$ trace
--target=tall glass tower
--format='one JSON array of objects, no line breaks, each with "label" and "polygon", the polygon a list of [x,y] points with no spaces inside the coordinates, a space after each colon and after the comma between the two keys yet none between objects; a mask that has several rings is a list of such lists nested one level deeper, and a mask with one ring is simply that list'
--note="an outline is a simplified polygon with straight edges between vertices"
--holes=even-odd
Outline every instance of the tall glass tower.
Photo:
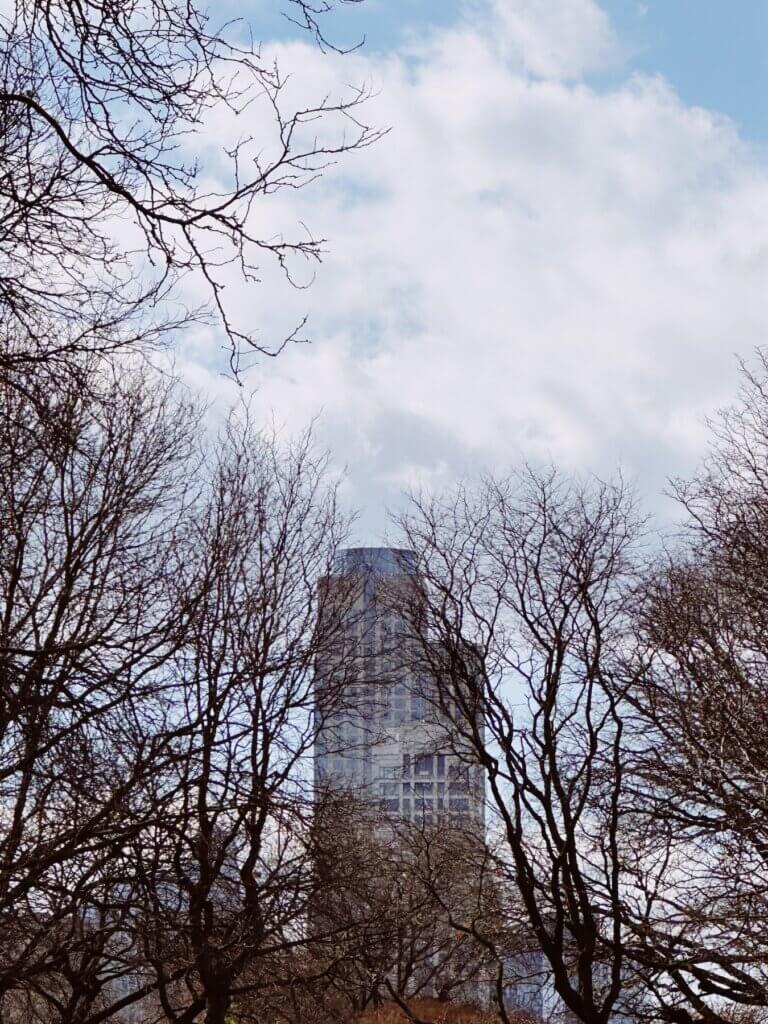
[{"label": "tall glass tower", "polygon": [[[410,642],[404,617],[398,610],[399,598],[418,599],[419,579],[415,552],[393,548],[354,548],[341,551],[332,575],[321,582],[332,605],[335,592],[344,593],[343,628],[338,653],[317,666],[316,703],[321,722],[315,752],[315,777],[317,785],[347,791],[354,797],[376,805],[382,814],[429,825],[444,823],[482,830],[484,822],[484,791],[482,771],[460,752],[447,715],[440,714],[440,702],[435,698],[441,681],[425,678],[409,655]],[[333,705],[325,699],[333,691]]]}]

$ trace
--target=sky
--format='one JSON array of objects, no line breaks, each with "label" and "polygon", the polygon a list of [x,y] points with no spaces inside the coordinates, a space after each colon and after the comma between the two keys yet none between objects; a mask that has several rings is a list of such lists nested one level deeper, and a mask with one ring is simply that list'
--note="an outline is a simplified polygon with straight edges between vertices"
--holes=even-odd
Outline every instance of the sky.
[{"label": "sky", "polygon": [[[768,342],[768,7],[760,0],[603,0],[371,0],[349,6],[327,29],[340,43],[366,42],[346,57],[323,54],[285,20],[272,0],[252,0],[244,13],[279,64],[294,74],[290,86],[297,99],[366,81],[376,91],[365,110],[366,121],[392,129],[376,146],[346,158],[303,191],[275,195],[255,214],[264,233],[278,233],[303,223],[327,240],[327,255],[307,290],[295,291],[264,266],[261,284],[249,289],[232,279],[227,296],[241,317],[267,340],[279,337],[306,313],[310,343],[254,365],[243,381],[257,415],[295,433],[315,417],[317,438],[344,471],[343,501],[360,512],[355,542],[378,544],[386,531],[386,508],[397,510],[408,487],[441,488],[486,471],[503,472],[523,460],[556,464],[569,472],[607,476],[620,471],[635,483],[645,505],[667,523],[675,511],[662,494],[669,477],[693,472],[706,447],[706,417],[736,396],[736,358]],[[238,391],[222,372],[226,361],[216,332],[202,329],[183,343],[179,357],[185,378],[211,396],[220,412]],[[224,120],[209,126],[211,149],[227,140]]]}]

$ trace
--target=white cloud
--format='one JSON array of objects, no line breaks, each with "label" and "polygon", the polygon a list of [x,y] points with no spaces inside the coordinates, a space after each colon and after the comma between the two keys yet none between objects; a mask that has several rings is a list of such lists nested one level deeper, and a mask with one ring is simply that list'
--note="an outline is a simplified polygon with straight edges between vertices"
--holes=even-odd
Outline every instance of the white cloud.
[{"label": "white cloud", "polygon": [[512,57],[524,70],[541,77],[570,79],[614,64],[621,49],[605,12],[591,0],[494,0],[493,11],[494,19],[493,28],[500,43],[502,52]]},{"label": "white cloud", "polygon": [[264,271],[264,286],[236,296],[243,318],[275,337],[305,308],[310,312],[313,346],[300,346],[253,372],[265,413],[298,425],[322,409],[321,433],[350,469],[350,498],[370,506],[369,524],[377,520],[379,502],[397,502],[397,486],[528,458],[555,459],[569,468],[607,472],[620,463],[653,494],[661,488],[665,474],[691,468],[703,445],[702,415],[731,396],[736,378],[733,356],[765,341],[768,264],[768,166],[724,117],[685,105],[661,78],[631,77],[606,92],[570,78],[617,54],[605,15],[589,0],[511,0],[486,17],[476,16],[423,42],[420,52],[382,57],[359,55],[334,62],[299,44],[282,48],[281,59],[317,91],[337,81],[372,79],[380,91],[367,116],[394,129],[380,145],[349,159],[310,190],[275,197],[257,212],[264,230],[301,220],[328,237],[331,254],[308,293],[287,293]]}]

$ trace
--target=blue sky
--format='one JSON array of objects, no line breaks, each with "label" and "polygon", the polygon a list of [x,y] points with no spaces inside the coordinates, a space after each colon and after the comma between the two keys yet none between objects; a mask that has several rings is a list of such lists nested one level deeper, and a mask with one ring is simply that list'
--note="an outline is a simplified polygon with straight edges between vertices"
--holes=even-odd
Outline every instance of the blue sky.
[{"label": "blue sky", "polygon": [[660,73],[668,79],[685,102],[719,110],[735,120],[746,135],[760,141],[768,140],[768,6],[761,0],[739,0],[729,3],[724,0],[611,0],[603,5],[628,48],[630,66],[648,73]]},{"label": "blue sky", "polygon": [[[636,483],[647,505],[669,517],[662,494],[669,476],[691,473],[706,448],[705,418],[733,398],[737,386],[736,357],[768,343],[768,5],[749,0],[733,5],[707,0],[440,0],[370,0],[342,11],[327,28],[342,44],[367,36],[367,47],[345,58],[323,55],[279,17],[274,0],[255,0],[247,13],[300,99],[366,81],[376,90],[364,116],[393,130],[380,144],[340,162],[306,190],[276,195],[255,211],[261,232],[289,232],[304,223],[328,241],[328,254],[308,292],[288,291],[265,266],[261,285],[245,290],[233,279],[228,295],[249,329],[257,323],[264,337],[279,337],[307,313],[311,343],[255,368],[247,383],[266,422],[274,418],[293,432],[318,415],[317,436],[346,470],[345,501],[363,510],[358,541],[376,542],[385,526],[384,506],[399,507],[405,487],[440,488],[484,470],[503,471],[522,459],[555,463],[572,472],[608,475],[619,469]],[[182,352],[185,374],[225,406],[237,392],[221,375],[220,340],[203,332]],[[211,143],[231,143],[223,117],[211,125]]]}]

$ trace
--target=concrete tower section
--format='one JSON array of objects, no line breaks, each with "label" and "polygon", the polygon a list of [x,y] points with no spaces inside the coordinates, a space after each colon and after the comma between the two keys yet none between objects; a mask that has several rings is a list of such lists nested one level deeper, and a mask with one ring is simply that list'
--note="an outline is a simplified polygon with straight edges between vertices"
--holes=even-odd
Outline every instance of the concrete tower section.
[{"label": "concrete tower section", "polygon": [[[440,712],[436,691],[442,684],[441,699],[446,701],[444,683],[427,677],[417,669],[418,659],[408,656],[412,646],[403,614],[398,611],[398,596],[417,601],[420,585],[415,552],[392,548],[352,548],[341,551],[332,575],[319,582],[331,607],[337,594],[344,604],[338,652],[317,666],[316,701],[321,721],[315,752],[315,779],[318,786],[342,790],[375,806],[383,815],[430,825],[445,823],[481,831],[484,827],[484,789],[482,771],[461,753],[447,716]],[[334,692],[334,706],[330,706],[324,695]],[[343,678],[343,699],[339,699],[339,679]]]}]

